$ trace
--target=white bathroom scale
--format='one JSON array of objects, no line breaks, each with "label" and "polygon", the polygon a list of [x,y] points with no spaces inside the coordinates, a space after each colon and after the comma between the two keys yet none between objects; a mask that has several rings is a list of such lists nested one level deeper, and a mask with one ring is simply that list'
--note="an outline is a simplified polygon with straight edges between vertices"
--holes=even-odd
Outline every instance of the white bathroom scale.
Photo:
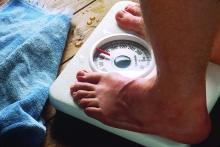
[{"label": "white bathroom scale", "polygon": [[[116,12],[125,8],[129,4],[133,4],[133,2],[127,1],[122,1],[117,3],[116,3],[96,28],[74,57],[55,81],[50,88],[49,96],[51,102],[55,108],[63,112],[81,120],[127,139],[148,147],[187,147],[189,145],[176,142],[168,139],[153,135],[139,133],[121,129],[110,127],[94,119],[87,116],[74,102],[70,94],[70,87],[76,80],[76,72],[83,69],[101,72],[115,71],[125,76],[132,77],[149,77],[156,72],[153,53],[149,45],[144,41],[130,32],[127,32],[119,28],[116,22],[115,17]],[[219,96],[220,92],[220,66],[209,62],[206,78],[207,108],[210,113]]]}]

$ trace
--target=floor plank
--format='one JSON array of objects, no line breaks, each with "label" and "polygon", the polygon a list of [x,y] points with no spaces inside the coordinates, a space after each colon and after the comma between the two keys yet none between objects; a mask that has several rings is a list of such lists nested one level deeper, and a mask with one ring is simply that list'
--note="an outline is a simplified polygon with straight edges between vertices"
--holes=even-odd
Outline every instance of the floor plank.
[{"label": "floor plank", "polygon": [[95,0],[26,0],[28,1],[36,4],[36,3],[41,6],[42,6],[47,9],[61,10],[59,11],[61,11],[65,9],[69,9],[74,13],[76,12],[86,5]]},{"label": "floor plank", "polygon": [[2,6],[8,2],[8,0],[0,0],[0,6]]}]

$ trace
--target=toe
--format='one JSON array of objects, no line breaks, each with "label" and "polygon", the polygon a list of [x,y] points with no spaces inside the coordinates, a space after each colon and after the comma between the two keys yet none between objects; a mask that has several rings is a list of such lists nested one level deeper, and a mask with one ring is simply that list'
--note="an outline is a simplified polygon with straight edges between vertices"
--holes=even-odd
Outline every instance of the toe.
[{"label": "toe", "polygon": [[88,107],[84,109],[84,111],[88,116],[98,120],[106,124],[107,124],[107,122],[106,118],[103,114],[101,108],[92,107]]},{"label": "toe", "polygon": [[125,23],[123,22],[129,18],[127,17],[126,16],[128,12],[124,11],[125,10],[121,10],[117,12],[115,16],[116,20],[118,24]]},{"label": "toe", "polygon": [[120,128],[118,127],[123,128],[127,128],[123,125],[122,124],[124,123],[116,121],[115,121],[108,119],[104,114],[103,116],[102,110],[101,108],[91,107],[86,107],[84,110],[84,111],[88,116],[100,121],[101,122],[105,124],[110,126]]},{"label": "toe", "polygon": [[89,72],[85,70],[81,70],[79,71],[78,71],[76,76],[83,76],[87,73]]},{"label": "toe", "polygon": [[79,100],[78,103],[79,106],[84,109],[84,108],[91,107],[99,108],[99,103],[97,98],[83,98]]},{"label": "toe", "polygon": [[70,89],[71,93],[76,92],[79,90],[92,91],[96,90],[95,89],[95,85],[93,84],[81,82],[76,82],[73,86],[72,85]]},{"label": "toe", "polygon": [[86,82],[94,84],[97,84],[100,80],[102,75],[101,74],[101,73],[94,72],[90,72],[80,71],[78,72],[76,77],[79,82]]},{"label": "toe", "polygon": [[74,99],[74,101],[77,101],[83,98],[94,98],[95,96],[95,92],[93,91],[79,90],[77,92],[73,92],[72,95]]},{"label": "toe", "polygon": [[115,16],[117,20],[118,19],[125,17],[124,16],[125,11],[121,10],[117,12]]},{"label": "toe", "polygon": [[129,5],[125,7],[125,11],[129,12],[130,13],[135,16],[141,16],[142,15],[141,12],[140,5],[138,4],[134,5]]},{"label": "toe", "polygon": [[[115,16],[117,22],[119,26],[123,28],[123,29],[127,29],[131,28],[127,26],[130,25],[128,26],[132,25],[130,20],[130,18],[131,20],[130,15],[132,15],[127,12],[123,10],[119,11],[118,11]],[[132,17],[133,19],[133,16]]]},{"label": "toe", "polygon": [[144,31],[144,23],[142,17],[138,16],[135,16],[126,11],[120,10],[122,11],[118,11],[115,16],[117,22],[120,27],[127,30],[132,31],[140,35],[140,36],[144,36],[145,32]]}]

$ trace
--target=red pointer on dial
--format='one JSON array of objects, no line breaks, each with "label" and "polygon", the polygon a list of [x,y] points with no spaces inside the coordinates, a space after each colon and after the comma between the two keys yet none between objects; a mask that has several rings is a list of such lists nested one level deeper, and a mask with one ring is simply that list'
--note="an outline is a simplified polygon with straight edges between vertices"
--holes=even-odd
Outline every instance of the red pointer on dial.
[{"label": "red pointer on dial", "polygon": [[107,55],[110,56],[110,53],[107,52],[102,49],[98,48],[95,49],[102,53]]}]

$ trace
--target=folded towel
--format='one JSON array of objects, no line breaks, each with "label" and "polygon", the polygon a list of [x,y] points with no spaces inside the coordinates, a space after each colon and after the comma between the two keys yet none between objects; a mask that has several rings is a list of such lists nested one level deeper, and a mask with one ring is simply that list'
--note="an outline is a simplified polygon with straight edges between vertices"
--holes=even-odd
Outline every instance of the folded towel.
[{"label": "folded towel", "polygon": [[16,143],[16,146],[25,147],[32,146],[30,147],[40,146],[43,142],[46,130],[42,123],[40,114],[48,96],[48,90],[57,73],[59,64],[65,44],[70,25],[70,15],[54,13],[50,13],[27,3],[21,0],[10,0],[7,4],[0,8],[0,146],[9,146]]}]

